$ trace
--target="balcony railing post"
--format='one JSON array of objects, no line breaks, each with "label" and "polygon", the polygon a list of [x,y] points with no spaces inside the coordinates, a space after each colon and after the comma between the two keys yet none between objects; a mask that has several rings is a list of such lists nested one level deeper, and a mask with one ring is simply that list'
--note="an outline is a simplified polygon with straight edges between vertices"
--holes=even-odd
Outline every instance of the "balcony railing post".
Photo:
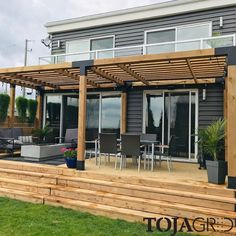
[{"label": "balcony railing post", "polygon": [[200,39],[200,49],[203,49],[203,39]]},{"label": "balcony railing post", "polygon": [[143,46],[143,55],[146,55],[147,51],[146,48],[147,50],[145,43]]}]

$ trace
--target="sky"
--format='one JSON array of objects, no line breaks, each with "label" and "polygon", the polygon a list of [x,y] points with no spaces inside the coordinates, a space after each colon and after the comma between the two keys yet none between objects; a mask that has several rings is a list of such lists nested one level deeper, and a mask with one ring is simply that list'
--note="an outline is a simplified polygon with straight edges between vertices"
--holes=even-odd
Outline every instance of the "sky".
[{"label": "sky", "polygon": [[77,17],[121,9],[168,1],[166,0],[85,0],[87,1],[81,0],[2,0],[0,3],[0,20],[1,24],[0,31],[1,40],[0,49],[0,68],[5,67],[24,66],[24,55],[25,39],[33,40],[29,42],[28,62],[27,60],[28,65],[38,64],[38,56],[45,56],[50,54],[50,49],[46,48],[41,42],[41,39],[46,38],[47,36],[46,28],[44,26],[47,22]]}]

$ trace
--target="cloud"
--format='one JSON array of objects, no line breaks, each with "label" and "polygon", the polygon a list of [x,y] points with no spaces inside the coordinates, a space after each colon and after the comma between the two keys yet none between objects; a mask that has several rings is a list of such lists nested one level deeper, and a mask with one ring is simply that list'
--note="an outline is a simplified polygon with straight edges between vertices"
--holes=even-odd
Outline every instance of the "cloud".
[{"label": "cloud", "polygon": [[29,43],[29,49],[33,49],[28,54],[28,63],[29,65],[38,63],[38,57],[50,54],[50,50],[41,44],[40,40],[47,36],[46,30],[44,27],[45,22],[77,17],[104,12],[113,11],[119,9],[123,9],[137,6],[150,4],[165,1],[163,0],[118,0],[71,0],[63,1],[65,0],[20,0],[8,0],[0,2],[0,20],[1,24],[0,31],[1,38],[0,51],[0,67],[7,67],[22,66],[24,63],[24,49],[25,39],[34,40]]}]

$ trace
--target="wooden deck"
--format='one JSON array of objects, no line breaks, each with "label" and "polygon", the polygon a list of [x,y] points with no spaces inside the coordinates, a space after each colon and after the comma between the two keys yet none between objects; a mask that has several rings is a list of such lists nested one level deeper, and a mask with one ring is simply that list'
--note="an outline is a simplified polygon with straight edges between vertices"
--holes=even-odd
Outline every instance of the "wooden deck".
[{"label": "wooden deck", "polygon": [[[138,221],[143,222],[143,217],[162,217],[160,216],[187,218],[192,221],[197,217],[201,217],[205,219],[211,217],[223,219],[223,217],[236,218],[235,208],[236,202],[234,190],[230,190],[223,186],[214,185],[206,183],[206,170],[198,170],[197,164],[175,163],[173,171],[169,173],[164,162],[162,168],[155,168],[154,172],[143,170],[138,173],[137,169],[128,162],[128,168],[123,170],[114,170],[113,162],[109,165],[98,168],[95,164],[93,159],[86,161],[87,170],[81,172],[69,169],[62,165],[57,167],[41,164],[37,164],[0,160],[0,196],[5,196],[22,200],[43,204],[47,204],[80,210],[89,212],[93,214],[100,215],[132,221]],[[221,227],[229,227],[227,222],[220,222]],[[230,235],[236,231],[234,228]],[[211,235],[217,235],[214,231]],[[224,233],[220,235],[229,235]]]}]

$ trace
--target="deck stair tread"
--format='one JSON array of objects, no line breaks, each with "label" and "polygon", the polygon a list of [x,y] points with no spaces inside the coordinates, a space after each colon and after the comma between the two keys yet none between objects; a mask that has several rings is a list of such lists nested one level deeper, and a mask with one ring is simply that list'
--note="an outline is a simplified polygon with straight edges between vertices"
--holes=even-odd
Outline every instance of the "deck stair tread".
[{"label": "deck stair tread", "polygon": [[[235,206],[236,206],[235,190],[230,190],[220,186],[197,182],[195,183],[190,181],[184,182],[173,182],[166,180],[162,180],[132,176],[122,176],[107,174],[96,173],[91,171],[80,172],[73,170],[63,168],[37,164],[4,161],[0,161],[0,196],[4,196],[30,202],[60,206],[74,209],[78,209],[89,212],[93,214],[102,215],[114,218],[119,218],[129,220],[142,220],[144,216],[151,217],[158,217],[162,216],[173,217],[186,217],[191,220],[197,217],[201,217],[205,218],[210,217],[222,218],[226,217],[231,218],[236,218]],[[219,223],[226,226],[229,223]],[[233,230],[236,236],[236,229]]]},{"label": "deck stair tread", "polygon": [[[87,201],[76,200],[58,197],[53,196],[49,196],[41,197],[35,194],[23,191],[3,188],[0,188],[0,196],[3,196],[30,202],[37,203],[46,204],[55,206],[59,206],[72,209],[85,211],[97,215],[101,215],[109,217],[116,219],[125,219],[129,221],[143,221],[143,217],[169,217],[171,220],[171,216],[165,214],[165,215],[153,213],[130,209],[123,208],[96,203],[87,202]],[[235,233],[236,229],[232,229],[231,233]],[[214,232],[212,235],[216,235]],[[228,234],[223,234],[226,235]]]},{"label": "deck stair tread", "polygon": [[177,189],[181,188],[183,192],[184,191],[189,189],[191,192],[211,194],[213,195],[234,196],[235,191],[230,189],[225,189],[220,186],[213,185],[200,182],[190,182],[192,181],[178,182],[178,183],[165,180],[158,180],[150,178],[145,178],[134,176],[118,176],[106,174],[97,173],[92,171],[86,172],[80,172],[63,168],[58,167],[54,167],[41,164],[36,165],[29,163],[15,163],[8,161],[0,161],[0,169],[5,169],[24,171],[34,172],[35,173],[50,174],[54,176],[57,175],[64,177],[72,177],[83,179],[83,178],[88,179],[92,179],[109,181],[119,183],[126,183],[128,182],[134,185],[139,185],[150,187],[155,187],[167,189]]},{"label": "deck stair tread", "polygon": [[[205,207],[202,207],[189,205],[171,202],[166,201],[154,200],[149,199],[148,201],[145,199],[132,196],[127,196],[123,195],[115,194],[99,191],[95,191],[84,189],[79,189],[64,187],[65,188],[58,187],[52,190],[52,194],[57,194],[57,191],[59,191],[67,193],[73,192],[79,194],[76,196],[81,197],[81,194],[87,195],[89,199],[96,199],[96,197],[100,197],[102,201],[106,198],[116,200],[114,199],[130,202],[135,202],[141,204],[145,204],[154,206],[158,206],[164,208],[174,208],[180,210],[185,210],[199,213],[199,212],[210,215],[215,215],[223,217],[236,217],[236,213],[234,212],[222,210],[212,209],[211,210],[209,214],[209,208]],[[66,194],[66,198],[70,198],[70,196]]]},{"label": "deck stair tread", "polygon": [[[144,197],[148,199],[151,198],[149,194],[148,193],[158,193],[162,194],[186,197],[199,199],[210,200],[214,201],[221,202],[236,204],[236,199],[232,197],[215,196],[213,195],[208,194],[198,193],[187,191],[183,191],[173,190],[156,187],[141,186],[139,185],[121,183],[103,180],[90,179],[74,177],[66,176],[55,175],[42,173],[38,173],[26,171],[12,170],[5,170],[0,168],[0,182],[5,180],[10,183],[11,178],[9,175],[6,180],[6,178],[5,177],[1,177],[1,173],[5,172],[20,175],[25,175],[27,180],[28,175],[29,176],[35,176],[43,179],[47,178],[50,180],[46,182],[53,184],[57,182],[57,179],[66,181],[66,185],[70,187],[74,187],[69,185],[71,183],[79,186],[80,183],[94,184],[104,186],[113,187],[132,190],[143,191],[148,192],[146,193],[148,194]],[[34,180],[30,180],[29,184],[33,185]],[[45,187],[50,187],[50,185],[45,185]],[[39,185],[42,186],[44,185]]]},{"label": "deck stair tread", "polygon": [[23,190],[26,185],[32,188],[25,188],[28,191],[36,192],[33,188],[46,189],[50,189],[50,191],[41,192],[45,196],[53,194],[59,194],[58,191],[61,191],[64,195],[63,197],[69,198],[73,197],[74,192],[74,198],[80,198],[82,193],[84,195],[84,199],[89,198],[87,199],[96,200],[96,197],[100,197],[100,199],[110,199],[123,201],[130,202],[135,202],[144,206],[146,204],[158,207],[171,209],[183,210],[198,213],[220,216],[235,217],[236,213],[233,212],[214,209],[211,209],[210,214],[209,213],[209,208],[178,203],[173,202],[148,199],[149,200],[138,197],[124,195],[92,190],[61,186],[46,184],[33,182],[29,181],[9,179],[0,178],[0,186],[8,188],[15,190],[16,187]]}]

